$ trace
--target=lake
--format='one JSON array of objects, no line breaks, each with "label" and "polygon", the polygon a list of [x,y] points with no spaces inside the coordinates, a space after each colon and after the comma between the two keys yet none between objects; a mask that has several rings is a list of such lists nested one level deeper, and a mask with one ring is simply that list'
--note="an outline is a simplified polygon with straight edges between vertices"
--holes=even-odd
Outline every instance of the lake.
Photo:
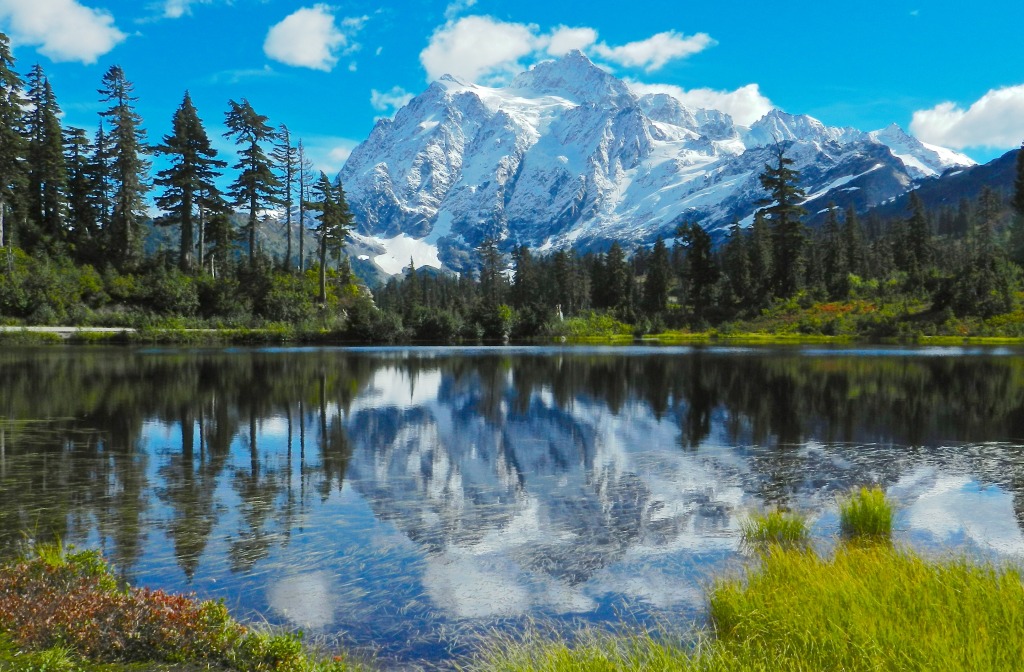
[{"label": "lake", "polygon": [[1024,552],[1024,351],[1008,348],[368,348],[158,349],[49,347],[0,349],[0,550],[9,555],[29,540],[59,540],[101,550],[133,583],[224,599],[235,615],[302,630],[324,641],[376,654],[385,666],[445,662],[466,651],[475,634],[495,628],[512,631],[535,619],[551,626],[685,624],[705,618],[704,586],[748,561],[739,543],[740,523],[749,512],[780,505],[809,515],[818,544],[827,547],[838,529],[836,498],[855,486],[878,483],[898,502],[897,540],[932,553],[956,552],[1018,562]]}]

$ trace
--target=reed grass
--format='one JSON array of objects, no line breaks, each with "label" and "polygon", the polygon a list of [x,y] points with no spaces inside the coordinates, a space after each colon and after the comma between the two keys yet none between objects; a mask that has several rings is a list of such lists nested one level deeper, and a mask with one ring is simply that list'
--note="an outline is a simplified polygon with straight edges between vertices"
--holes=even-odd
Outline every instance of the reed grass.
[{"label": "reed grass", "polygon": [[844,538],[872,541],[886,541],[891,539],[894,515],[894,506],[880,487],[862,487],[852,492],[847,498],[840,501],[840,528]]},{"label": "reed grass", "polygon": [[754,513],[741,523],[742,535],[742,540],[745,545],[755,548],[760,548],[766,545],[801,546],[806,544],[809,540],[809,529],[804,517],[796,513],[776,510],[766,512]]},{"label": "reed grass", "polygon": [[563,640],[501,640],[461,667],[472,672],[556,672],[670,670],[708,672],[790,670],[842,670],[850,672],[882,670],[930,670],[963,671],[1020,669],[1024,654],[1024,589],[1018,569],[973,563],[964,559],[930,560],[888,544],[842,544],[830,558],[805,549],[770,546],[746,577],[721,580],[710,588],[709,599],[712,628],[689,647],[682,638],[656,634],[594,635],[569,643]]}]

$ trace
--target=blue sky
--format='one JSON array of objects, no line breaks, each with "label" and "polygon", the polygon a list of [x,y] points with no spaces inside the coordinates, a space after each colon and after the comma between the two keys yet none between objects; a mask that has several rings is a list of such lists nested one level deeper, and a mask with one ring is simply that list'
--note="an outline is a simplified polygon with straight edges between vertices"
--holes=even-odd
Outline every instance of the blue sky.
[{"label": "blue sky", "polygon": [[217,146],[230,151],[229,141],[219,139],[228,100],[246,98],[275,125],[285,124],[306,143],[319,168],[336,172],[353,146],[366,137],[374,124],[445,71],[485,84],[499,84],[531,64],[579,47],[597,63],[640,87],[669,88],[692,104],[719,107],[747,124],[772,106],[814,116],[826,123],[872,130],[896,122],[926,141],[959,149],[983,162],[1024,141],[1024,1],[965,3],[942,0],[754,3],[691,1],[561,3],[548,0],[410,0],[383,6],[358,0],[324,3],[281,0],[0,0],[0,28],[11,37],[20,73],[39,62],[49,76],[69,124],[94,129],[100,105],[95,94],[104,70],[119,63],[135,87],[150,142],[169,132],[171,116],[188,88]]}]

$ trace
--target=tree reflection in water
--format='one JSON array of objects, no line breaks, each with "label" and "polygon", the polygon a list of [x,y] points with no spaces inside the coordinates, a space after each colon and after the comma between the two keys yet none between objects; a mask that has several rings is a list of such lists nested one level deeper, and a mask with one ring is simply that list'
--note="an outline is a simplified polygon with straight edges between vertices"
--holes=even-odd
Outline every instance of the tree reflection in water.
[{"label": "tree reflection in water", "polygon": [[[720,550],[734,548],[739,509],[774,504],[823,510],[837,492],[867,480],[901,487],[922,473],[955,474],[1010,495],[1018,527],[1024,524],[1024,357],[1012,353],[902,352],[808,352],[796,350],[471,350],[261,350],[199,351],[68,348],[0,351],[0,545],[15,545],[27,537],[99,544],[129,575],[161,543],[170,544],[180,574],[190,583],[208,567],[226,566],[238,576],[259,572],[305,533],[321,535],[317,558],[374,542],[387,528],[409,539],[424,564],[409,568],[433,604],[470,614],[488,610],[460,592],[459,580],[431,579],[460,567],[471,577],[513,571],[528,591],[561,591],[564,610],[585,611],[609,577],[642,552],[666,553],[690,543]],[[357,518],[358,501],[372,513],[374,537],[340,540],[320,517],[326,510]],[[466,554],[493,559],[467,568]]]}]

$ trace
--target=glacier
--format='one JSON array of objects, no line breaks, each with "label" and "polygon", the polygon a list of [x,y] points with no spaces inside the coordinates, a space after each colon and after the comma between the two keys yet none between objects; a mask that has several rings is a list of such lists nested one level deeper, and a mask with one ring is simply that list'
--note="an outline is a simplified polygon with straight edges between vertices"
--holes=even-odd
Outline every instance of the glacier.
[{"label": "glacier", "polygon": [[575,50],[559,60],[538,63],[504,87],[486,87],[444,75],[390,118],[379,120],[367,139],[353,151],[339,175],[357,223],[356,249],[373,259],[386,274],[398,274],[408,263],[462,272],[472,266],[471,250],[490,237],[506,250],[522,244],[542,252],[561,249],[602,250],[616,240],[628,248],[671,237],[681,221],[696,221],[720,240],[733,220],[749,223],[763,193],[758,177],[781,142],[800,173],[809,212],[821,212],[829,201],[863,210],[911,190],[915,181],[975,163],[955,151],[922,143],[895,125],[873,132],[831,127],[809,116],[773,110],[747,128],[722,111],[690,108],[667,93],[641,95]]}]

